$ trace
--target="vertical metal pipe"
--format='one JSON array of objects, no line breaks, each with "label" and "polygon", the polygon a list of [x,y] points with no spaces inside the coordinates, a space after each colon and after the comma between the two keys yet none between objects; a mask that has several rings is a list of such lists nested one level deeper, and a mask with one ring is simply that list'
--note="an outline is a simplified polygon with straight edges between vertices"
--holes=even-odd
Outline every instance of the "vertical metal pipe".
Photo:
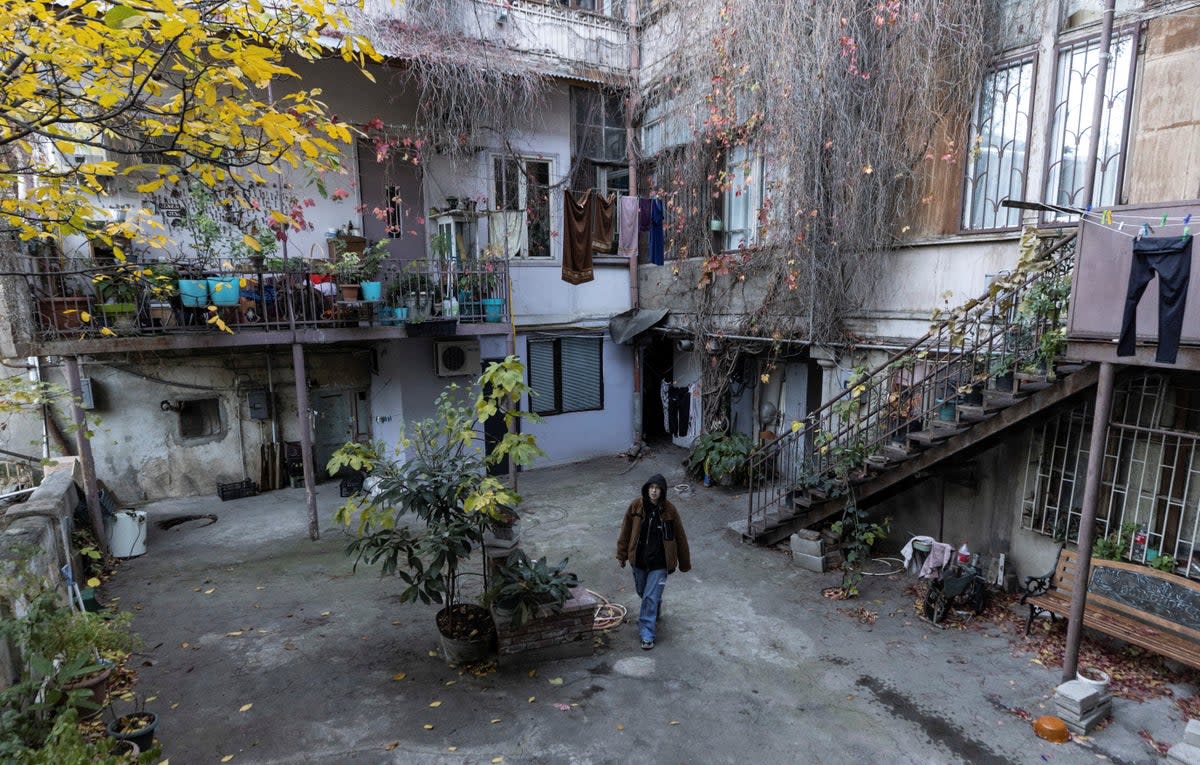
[{"label": "vertical metal pipe", "polygon": [[93,455],[83,409],[80,404],[82,389],[78,358],[74,356],[65,356],[64,361],[68,385],[72,397],[71,410],[77,447],[84,483],[85,497],[92,528],[98,547],[107,555],[108,549],[99,500],[99,492]]},{"label": "vertical metal pipe", "polygon": [[1109,66],[1111,56],[1110,52],[1115,11],[1115,0],[1106,0],[1100,39],[1100,61],[1097,71],[1096,96],[1094,100],[1087,158],[1085,165],[1085,175],[1083,191],[1083,204],[1088,207],[1094,204],[1094,184],[1097,165]]},{"label": "vertical metal pipe", "polygon": [[315,471],[312,464],[313,451],[310,418],[309,414],[310,408],[307,386],[304,351],[302,343],[293,343],[292,351],[300,435],[301,441],[303,470],[305,486],[309,536],[314,541],[319,538],[319,531],[315,484]]},{"label": "vertical metal pipe", "polygon": [[1096,513],[1114,385],[1115,365],[1110,362],[1101,362],[1089,447],[1089,455],[1082,502],[1080,525],[1077,536],[1078,549],[1076,559],[1078,568],[1075,575],[1064,657],[1062,678],[1064,682],[1075,679],[1082,628],[1083,614],[1085,609]]},{"label": "vertical metal pipe", "polygon": [[[640,56],[639,23],[639,10],[640,0],[627,0],[626,13],[629,30],[628,36],[630,73],[629,78],[629,93],[626,104],[625,123],[628,172],[628,192],[630,196],[637,196],[637,163],[636,134],[634,124],[634,113],[639,103]],[[637,450],[643,441],[643,390],[642,347],[636,341],[632,349],[633,357],[632,379],[633,385],[633,398],[631,410],[633,438],[632,449]],[[640,300],[638,280],[638,255],[635,247],[630,256],[629,267],[630,308],[640,308]]]}]

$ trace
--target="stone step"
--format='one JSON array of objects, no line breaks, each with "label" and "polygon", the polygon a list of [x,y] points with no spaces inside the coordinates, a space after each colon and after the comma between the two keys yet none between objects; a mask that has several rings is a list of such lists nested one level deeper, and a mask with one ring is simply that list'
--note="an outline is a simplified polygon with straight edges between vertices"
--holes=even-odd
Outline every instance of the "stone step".
[{"label": "stone step", "polygon": [[999,412],[1002,408],[985,405],[958,405],[958,412],[961,421],[972,423],[984,421]]},{"label": "stone step", "polygon": [[930,423],[931,429],[950,435],[954,435],[964,432],[970,428],[962,422],[952,421],[935,420]]},{"label": "stone step", "polygon": [[882,450],[884,454],[892,462],[899,463],[916,456],[921,453],[919,449],[906,445],[893,443],[884,446]]},{"label": "stone step", "polygon": [[913,432],[908,435],[909,440],[914,443],[927,447],[940,443],[946,440],[954,434],[953,432],[940,430],[931,430]]},{"label": "stone step", "polygon": [[985,406],[998,407],[1002,408],[1014,405],[1020,401],[1026,396],[1019,392],[1000,391],[991,389],[983,391]]}]

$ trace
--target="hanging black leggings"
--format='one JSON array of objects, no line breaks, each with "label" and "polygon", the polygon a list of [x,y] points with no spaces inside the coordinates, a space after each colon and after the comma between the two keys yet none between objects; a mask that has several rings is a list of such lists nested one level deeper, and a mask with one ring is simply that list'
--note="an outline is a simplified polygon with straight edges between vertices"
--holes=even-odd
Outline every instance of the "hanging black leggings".
[{"label": "hanging black leggings", "polygon": [[1156,362],[1175,364],[1182,329],[1190,277],[1192,236],[1187,235],[1167,237],[1138,237],[1133,244],[1133,255],[1120,336],[1117,348],[1117,356],[1135,356],[1137,306],[1147,286],[1156,272],[1159,277],[1159,320]]}]

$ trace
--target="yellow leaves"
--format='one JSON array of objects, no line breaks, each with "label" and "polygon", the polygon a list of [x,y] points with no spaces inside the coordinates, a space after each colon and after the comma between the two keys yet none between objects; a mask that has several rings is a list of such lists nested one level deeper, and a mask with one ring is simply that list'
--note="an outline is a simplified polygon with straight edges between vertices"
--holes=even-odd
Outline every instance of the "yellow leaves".
[{"label": "yellow leaves", "polygon": [[394,681],[400,681],[404,680],[407,676],[407,672],[399,672],[394,675],[390,678]]},{"label": "yellow leaves", "polygon": [[94,588],[100,586],[101,582],[99,578],[95,577],[91,577],[85,583],[87,587]]},{"label": "yellow leaves", "polygon": [[239,708],[239,712],[243,713],[249,711],[253,707],[253,703],[248,703],[243,705]]},{"label": "yellow leaves", "polygon": [[549,684],[553,686],[563,686],[563,680],[560,676],[549,680]]},{"label": "yellow leaves", "polygon": [[383,748],[387,751],[393,751],[398,747],[400,742],[397,739],[386,744]]},{"label": "yellow leaves", "polygon": [[220,762],[225,763],[230,761],[234,759],[234,755],[230,754],[223,756],[220,761]]},{"label": "yellow leaves", "polygon": [[618,723],[615,728],[619,731],[623,731],[626,729],[625,728],[624,724]]},{"label": "yellow leaves", "polygon": [[107,337],[113,337],[117,336],[116,332],[108,327],[103,327],[99,330],[101,335]]},{"label": "yellow leaves", "polygon": [[429,723],[425,723],[422,727],[426,730],[433,730],[435,726],[433,724]]},{"label": "yellow leaves", "polygon": [[798,433],[804,429],[804,425],[801,421],[797,420],[793,420],[791,423],[791,433]]},{"label": "yellow leaves", "polygon": [[145,194],[152,193],[162,188],[165,182],[165,178],[157,178],[137,185],[135,188],[136,192]]},{"label": "yellow leaves", "polygon": [[528,703],[534,703],[536,700],[536,696],[530,696],[528,699]]},{"label": "yellow leaves", "polygon": [[494,765],[498,765],[504,761],[504,759],[501,755],[493,758],[490,762]]},{"label": "yellow leaves", "polygon": [[441,706],[443,702],[435,700],[429,704],[429,707],[433,708],[437,708]]}]

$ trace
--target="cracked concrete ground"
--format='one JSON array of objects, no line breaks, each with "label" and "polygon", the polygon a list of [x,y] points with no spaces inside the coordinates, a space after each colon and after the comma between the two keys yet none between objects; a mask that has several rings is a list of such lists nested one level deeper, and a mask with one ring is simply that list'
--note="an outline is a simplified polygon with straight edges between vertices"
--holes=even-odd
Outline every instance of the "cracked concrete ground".
[{"label": "cracked concrete ground", "polygon": [[[1167,743],[1181,741],[1186,722],[1170,698],[1141,703],[1115,698],[1111,723],[1082,742],[1055,745],[1037,738],[1011,708],[1046,714],[1059,673],[1014,650],[1001,630],[941,630],[916,618],[906,576],[868,578],[857,602],[829,601],[820,594],[840,576],[802,571],[781,551],[745,545],[725,526],[745,513],[745,495],[697,486],[685,494],[672,489],[691,540],[694,570],[670,577],[658,647],[643,653],[631,621],[608,633],[593,656],[474,675],[449,667],[436,656],[435,607],[399,603],[400,582],[363,567],[352,574],[345,533],[329,524],[339,500],[336,482],[319,486],[322,535],[315,543],[307,537],[303,490],[285,490],[228,502],[206,497],[150,503],[148,555],[126,561],[103,593],[133,611],[147,647],[133,661],[149,709],[158,713],[163,755],[175,765],[218,763],[269,765],[288,763],[488,763],[669,764],[753,763],[1155,763],[1163,761],[1138,732]],[[673,488],[686,482],[679,449],[653,453],[634,467],[612,457],[521,474],[523,545],[534,556],[567,557],[585,586],[636,611],[631,575],[614,561],[615,540],[624,507],[649,475],[661,471]],[[191,513],[217,513],[212,526],[190,521],[163,532],[154,522]],[[874,624],[863,624],[848,611],[862,607],[879,614]]]}]

